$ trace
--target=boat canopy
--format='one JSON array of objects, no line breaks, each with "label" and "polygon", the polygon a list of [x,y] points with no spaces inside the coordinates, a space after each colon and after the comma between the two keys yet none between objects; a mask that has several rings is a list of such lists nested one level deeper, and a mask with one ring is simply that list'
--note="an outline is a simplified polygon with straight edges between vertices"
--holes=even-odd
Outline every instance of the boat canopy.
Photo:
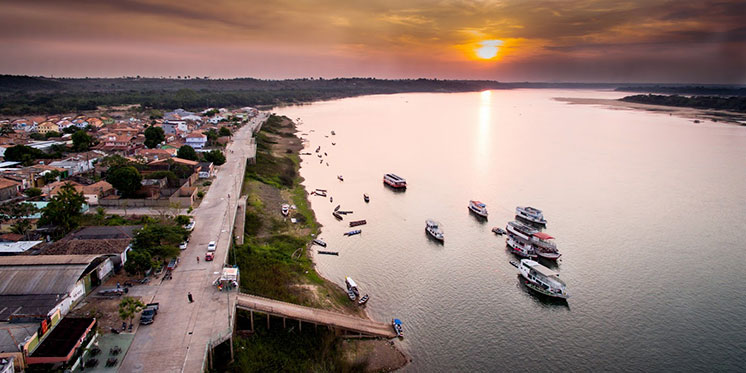
[{"label": "boat canopy", "polygon": [[474,201],[470,201],[474,204],[480,207],[485,207],[486,205],[480,201],[472,200]]},{"label": "boat canopy", "polygon": [[534,233],[533,236],[539,239],[544,240],[548,240],[553,239],[555,238],[546,233],[542,232],[536,232],[538,233]]},{"label": "boat canopy", "polygon": [[520,261],[529,267],[530,267],[535,271],[547,277],[558,277],[559,273],[542,265],[535,261],[526,259]]},{"label": "boat canopy", "polygon": [[346,281],[347,285],[351,288],[356,288],[357,286],[355,282],[350,277],[346,277]]},{"label": "boat canopy", "polygon": [[402,323],[399,319],[395,319],[393,320],[394,324],[401,325]]}]

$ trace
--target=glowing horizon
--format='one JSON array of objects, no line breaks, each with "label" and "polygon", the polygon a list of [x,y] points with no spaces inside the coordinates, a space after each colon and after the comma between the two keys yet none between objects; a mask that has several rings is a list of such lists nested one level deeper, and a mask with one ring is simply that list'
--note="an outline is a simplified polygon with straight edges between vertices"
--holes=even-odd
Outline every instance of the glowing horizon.
[{"label": "glowing horizon", "polygon": [[664,0],[621,2],[609,0],[562,2],[507,0],[498,3],[462,1],[446,2],[373,0],[351,6],[338,0],[322,0],[312,3],[289,1],[241,3],[219,0],[206,7],[201,0],[126,0],[111,2],[37,0],[6,0],[0,15],[1,45],[8,52],[0,62],[0,73],[81,77],[92,76],[185,76],[281,78],[356,76],[386,78],[490,79],[508,81],[580,81],[627,82],[746,83],[746,28],[742,26],[746,5],[739,0],[687,3]]}]

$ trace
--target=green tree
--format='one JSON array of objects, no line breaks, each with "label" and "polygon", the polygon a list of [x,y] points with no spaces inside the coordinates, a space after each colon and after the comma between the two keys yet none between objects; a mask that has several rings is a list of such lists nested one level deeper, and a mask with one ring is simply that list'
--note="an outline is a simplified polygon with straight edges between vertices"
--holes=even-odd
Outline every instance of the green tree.
[{"label": "green tree", "polygon": [[191,167],[187,165],[179,163],[173,162],[170,166],[170,169],[175,175],[181,179],[185,179],[189,177],[194,173],[194,169]]},{"label": "green tree", "polygon": [[191,219],[189,216],[185,215],[178,215],[177,217],[176,215],[175,222],[179,225],[186,225],[190,223]]},{"label": "green tree", "polygon": [[137,169],[132,166],[124,166],[117,168],[112,172],[108,173],[106,180],[125,197],[129,197],[134,196],[141,186],[142,177]]},{"label": "green tree", "polygon": [[224,154],[219,150],[216,149],[211,151],[203,154],[206,161],[211,162],[218,166],[223,164],[226,162],[226,158]]},{"label": "green tree", "polygon": [[218,132],[214,129],[210,128],[212,129],[210,129],[204,133],[206,135],[208,144],[211,145],[216,141],[219,136]]},{"label": "green tree", "polygon": [[178,245],[189,237],[189,232],[180,225],[152,224],[148,224],[138,232],[132,242],[132,246],[133,250],[148,251],[153,257],[168,258],[179,256],[180,252]]},{"label": "green tree", "polygon": [[44,134],[46,139],[48,139],[54,137],[60,137],[63,135],[56,131],[50,131]]},{"label": "green tree", "polygon": [[93,138],[86,133],[86,132],[82,130],[77,130],[72,136],[73,145],[73,149],[77,151],[88,151],[93,144]]},{"label": "green tree", "polygon": [[160,127],[151,126],[146,129],[144,133],[146,139],[144,143],[146,147],[151,148],[156,148],[159,144],[165,140],[165,135],[164,130]]},{"label": "green tree", "polygon": [[37,159],[46,158],[46,155],[42,151],[28,146],[22,145],[16,145],[9,148],[5,151],[4,155],[5,161],[16,161],[25,163],[32,162]]},{"label": "green tree", "polygon": [[122,321],[129,321],[130,328],[132,326],[132,322],[136,314],[142,310],[146,306],[141,301],[132,297],[127,296],[122,299],[119,305],[118,313]]},{"label": "green tree", "polygon": [[30,138],[34,140],[41,141],[46,140],[46,138],[43,134],[35,132],[30,134]]},{"label": "green tree", "polygon": [[1,126],[0,127],[0,137],[8,137],[12,134],[15,133],[13,126],[9,121]]},{"label": "green tree", "polygon": [[47,184],[56,181],[57,181],[61,174],[59,171],[55,170],[51,170],[43,174],[43,179],[46,185]]},{"label": "green tree", "polygon": [[124,266],[124,268],[128,273],[133,274],[139,274],[143,273],[152,267],[152,257],[150,253],[146,250],[131,250],[127,255],[127,261]]},{"label": "green tree", "polygon": [[196,152],[191,146],[187,145],[184,145],[179,148],[177,152],[177,156],[178,158],[196,161],[198,160],[198,156]]},{"label": "green tree", "polygon": [[24,192],[25,195],[31,198],[40,196],[42,193],[41,189],[33,187],[31,188],[27,188]]},{"label": "green tree", "polygon": [[221,127],[218,132],[219,136],[232,136],[231,130],[227,127]]},{"label": "green tree", "polygon": [[66,134],[72,134],[78,131],[78,127],[74,126],[68,126],[63,129],[63,133]]},{"label": "green tree", "polygon": [[55,232],[55,237],[60,238],[78,226],[82,215],[82,207],[85,203],[85,199],[82,192],[77,192],[74,186],[70,183],[67,183],[60,188],[59,193],[51,199],[48,205],[42,209],[42,215],[38,225],[53,225],[56,227]]},{"label": "green tree", "polygon": [[40,211],[33,204],[27,203],[13,203],[11,204],[7,204],[0,206],[0,222],[6,222],[11,221],[12,223],[10,228],[11,232],[23,235],[28,240],[28,233],[30,230],[32,225],[29,219],[24,218],[32,215]]}]

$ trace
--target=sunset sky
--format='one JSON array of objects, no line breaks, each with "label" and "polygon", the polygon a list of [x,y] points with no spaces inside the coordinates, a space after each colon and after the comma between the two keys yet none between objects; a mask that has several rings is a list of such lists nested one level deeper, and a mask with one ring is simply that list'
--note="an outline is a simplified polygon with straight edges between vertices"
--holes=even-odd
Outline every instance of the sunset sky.
[{"label": "sunset sky", "polygon": [[189,76],[281,78],[312,77],[448,78],[528,81],[746,83],[746,2],[742,0],[706,1],[663,1],[585,0],[581,1],[333,0],[269,0],[261,1],[193,0],[0,0],[0,73],[63,76]]}]

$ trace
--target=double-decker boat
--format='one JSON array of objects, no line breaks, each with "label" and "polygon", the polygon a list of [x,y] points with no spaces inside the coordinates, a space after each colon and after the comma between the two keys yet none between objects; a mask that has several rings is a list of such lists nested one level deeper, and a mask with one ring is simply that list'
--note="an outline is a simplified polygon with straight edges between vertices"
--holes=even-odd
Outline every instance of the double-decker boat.
[{"label": "double-decker boat", "polygon": [[383,178],[383,182],[387,185],[393,188],[400,189],[405,189],[407,186],[406,180],[403,178],[399,176],[392,173],[386,173]]},{"label": "double-decker boat", "polygon": [[432,220],[426,220],[426,231],[430,236],[439,241],[444,241],[444,235],[441,229],[440,228],[439,223]]},{"label": "double-decker boat", "polygon": [[526,284],[530,289],[546,296],[565,299],[569,297],[566,288],[566,283],[559,278],[559,273],[544,266],[535,261],[527,259],[521,259],[519,264],[511,263],[517,267],[522,277],[528,280]]},{"label": "double-decker boat", "polygon": [[537,255],[543,258],[551,260],[557,260],[561,255],[558,251],[556,244],[554,241],[554,237],[546,233],[542,232],[537,232],[532,235],[532,241],[531,241]]},{"label": "double-decker boat", "polygon": [[469,203],[468,207],[470,211],[484,218],[488,218],[488,212],[485,204],[479,201],[473,200],[472,199]]},{"label": "double-decker boat", "polygon": [[522,220],[532,223],[540,225],[546,225],[547,221],[544,219],[543,212],[536,208],[529,206],[525,207],[518,206],[516,209],[516,217]]},{"label": "double-decker boat", "polygon": [[513,253],[524,258],[535,258],[537,255],[532,244],[532,236],[539,231],[516,221],[512,221],[507,224],[506,229],[508,235],[506,243]]}]

